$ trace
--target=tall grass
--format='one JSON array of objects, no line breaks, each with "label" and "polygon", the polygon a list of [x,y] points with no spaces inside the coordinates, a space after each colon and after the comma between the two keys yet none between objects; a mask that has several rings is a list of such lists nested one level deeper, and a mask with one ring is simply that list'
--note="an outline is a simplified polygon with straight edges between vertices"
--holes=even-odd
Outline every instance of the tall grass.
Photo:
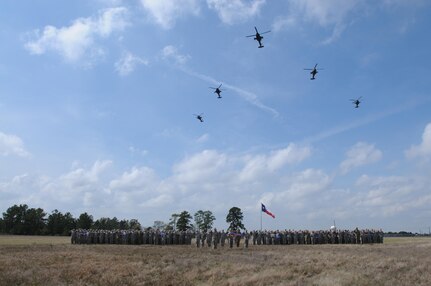
[{"label": "tall grass", "polygon": [[407,239],[397,240],[387,239],[384,244],[374,245],[328,245],[250,246],[250,248],[198,249],[192,246],[70,245],[67,240],[62,243],[33,243],[33,237],[26,243],[15,244],[7,243],[0,236],[0,285],[430,285],[431,277],[431,239]]}]

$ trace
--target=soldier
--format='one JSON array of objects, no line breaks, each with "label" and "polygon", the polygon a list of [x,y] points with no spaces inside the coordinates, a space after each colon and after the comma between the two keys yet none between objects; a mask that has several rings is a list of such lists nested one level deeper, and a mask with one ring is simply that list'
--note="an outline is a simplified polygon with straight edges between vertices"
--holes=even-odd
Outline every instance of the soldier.
[{"label": "soldier", "polygon": [[248,248],[249,240],[250,236],[248,232],[247,231],[246,229],[244,236],[245,246],[245,248]]},{"label": "soldier", "polygon": [[207,246],[210,247],[211,247],[211,245],[213,234],[212,230],[210,230],[207,235]]},{"label": "soldier", "polygon": [[201,234],[199,230],[196,232],[196,245],[198,249],[200,246]]},{"label": "soldier", "polygon": [[222,230],[220,239],[221,247],[224,247],[226,239],[226,232],[225,234],[224,230]]},{"label": "soldier", "polygon": [[241,235],[240,231],[237,231],[235,234],[235,238],[236,246],[239,247],[240,245]]},{"label": "soldier", "polygon": [[233,248],[234,237],[234,233],[232,230],[229,234],[229,242],[230,248]]},{"label": "soldier", "polygon": [[213,234],[213,243],[214,249],[217,249],[217,245],[219,241],[219,234],[216,228],[215,227]]}]

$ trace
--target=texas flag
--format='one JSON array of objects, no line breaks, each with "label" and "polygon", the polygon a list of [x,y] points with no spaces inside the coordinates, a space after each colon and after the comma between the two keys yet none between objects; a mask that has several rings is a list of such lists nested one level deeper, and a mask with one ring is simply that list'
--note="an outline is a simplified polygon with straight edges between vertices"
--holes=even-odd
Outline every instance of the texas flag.
[{"label": "texas flag", "polygon": [[262,212],[264,212],[269,215],[273,217],[274,219],[275,217],[274,213],[273,215],[270,211],[268,211],[263,203],[261,203],[261,208]]}]

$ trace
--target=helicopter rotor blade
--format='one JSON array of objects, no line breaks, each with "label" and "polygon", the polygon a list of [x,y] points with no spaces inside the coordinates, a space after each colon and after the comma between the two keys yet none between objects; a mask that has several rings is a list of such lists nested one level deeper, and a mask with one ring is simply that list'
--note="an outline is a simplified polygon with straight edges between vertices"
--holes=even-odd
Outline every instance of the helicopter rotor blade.
[{"label": "helicopter rotor blade", "polygon": [[222,85],[221,83],[218,88],[219,88],[219,90]]},{"label": "helicopter rotor blade", "polygon": [[256,32],[257,34],[258,32],[258,31],[256,27],[254,27]]},{"label": "helicopter rotor blade", "polygon": [[255,37],[257,35],[247,35],[249,36],[245,36],[248,37]]},{"label": "helicopter rotor blade", "polygon": [[314,70],[309,68],[308,68],[304,68],[304,70]]},{"label": "helicopter rotor blade", "polygon": [[267,31],[259,34],[262,34],[260,35],[265,34],[271,32],[270,30]]},{"label": "helicopter rotor blade", "polygon": [[314,69],[316,69],[318,64],[316,63],[314,67]]}]

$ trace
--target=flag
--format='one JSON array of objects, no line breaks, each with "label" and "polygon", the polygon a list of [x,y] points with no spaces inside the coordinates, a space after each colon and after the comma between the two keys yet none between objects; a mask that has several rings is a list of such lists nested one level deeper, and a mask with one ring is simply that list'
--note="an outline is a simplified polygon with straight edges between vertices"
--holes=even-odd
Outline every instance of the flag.
[{"label": "flag", "polygon": [[261,208],[262,212],[264,212],[274,218],[275,218],[275,215],[273,214],[269,211],[268,211],[263,203],[261,203]]}]

